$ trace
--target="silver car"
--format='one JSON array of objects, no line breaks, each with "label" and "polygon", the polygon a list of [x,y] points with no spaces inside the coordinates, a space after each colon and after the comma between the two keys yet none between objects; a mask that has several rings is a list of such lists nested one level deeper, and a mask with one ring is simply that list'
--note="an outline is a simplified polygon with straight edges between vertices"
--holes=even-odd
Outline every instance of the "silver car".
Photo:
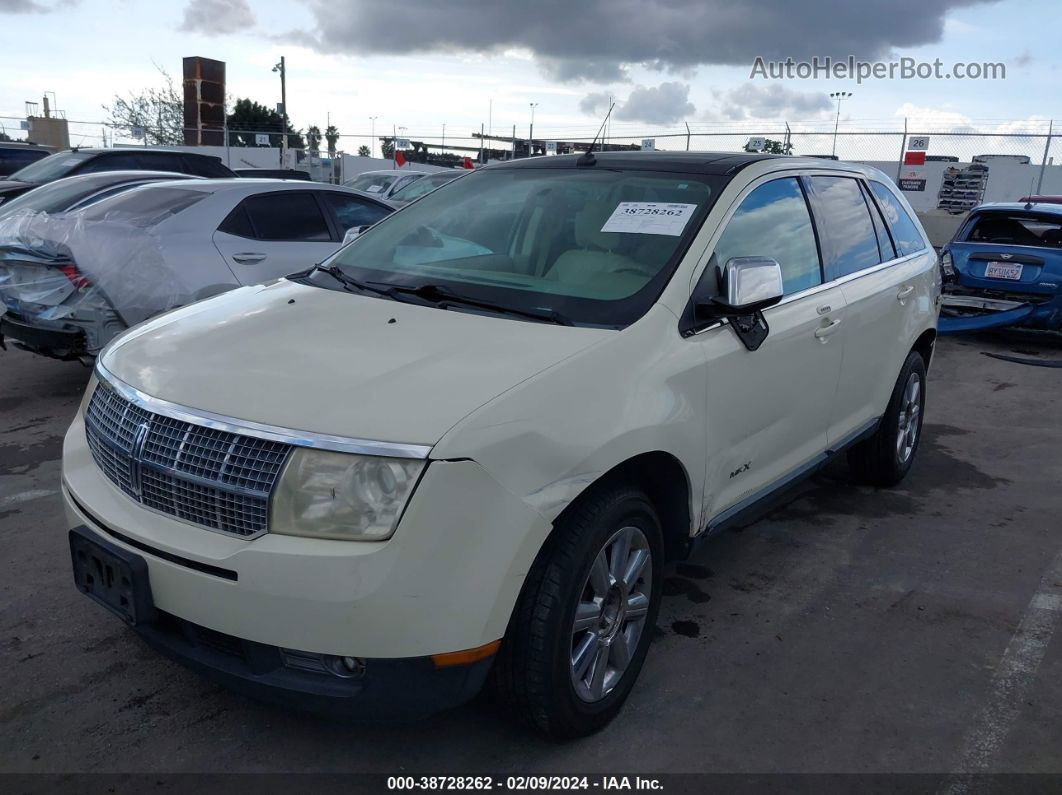
[{"label": "silver car", "polygon": [[343,187],[287,181],[230,179],[161,182],[134,188],[79,211],[57,215],[28,212],[0,217],[0,344],[6,336],[22,349],[65,360],[93,358],[116,334],[154,315],[240,286],[268,281],[315,265],[339,248],[348,229],[363,229],[392,212],[386,204]]},{"label": "silver car", "polygon": [[403,170],[381,170],[365,172],[349,180],[344,181],[344,185],[367,194],[386,199],[405,187],[426,176],[427,172]]}]

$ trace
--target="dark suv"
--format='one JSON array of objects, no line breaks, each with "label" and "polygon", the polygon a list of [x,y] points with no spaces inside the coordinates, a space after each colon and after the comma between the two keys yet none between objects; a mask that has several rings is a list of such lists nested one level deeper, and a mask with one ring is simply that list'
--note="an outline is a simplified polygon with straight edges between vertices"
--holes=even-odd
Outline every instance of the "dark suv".
[{"label": "dark suv", "polygon": [[29,143],[17,142],[0,142],[0,177],[6,177],[31,164],[52,154],[52,149]]},{"label": "dark suv", "polygon": [[147,170],[173,172],[211,178],[235,178],[235,173],[224,165],[218,157],[176,151],[149,149],[127,148],[122,149],[76,149],[59,152],[22,168],[0,182],[0,202],[8,200],[41,185],[67,176],[119,170]]}]

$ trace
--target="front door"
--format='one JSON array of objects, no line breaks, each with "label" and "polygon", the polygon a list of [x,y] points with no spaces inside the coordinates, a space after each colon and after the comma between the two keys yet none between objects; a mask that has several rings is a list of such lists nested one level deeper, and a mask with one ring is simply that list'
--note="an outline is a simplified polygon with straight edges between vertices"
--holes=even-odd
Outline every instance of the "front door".
[{"label": "front door", "polygon": [[824,285],[816,240],[803,188],[796,177],[784,177],[755,183],[726,223],[701,279],[716,279],[717,269],[732,257],[753,256],[772,258],[781,264],[785,297],[779,304],[764,311],[771,332],[758,350],[748,351],[727,324],[707,329],[692,338],[703,348],[707,370],[707,466],[705,508],[711,520],[745,504],[796,473],[824,452],[828,425],[839,376],[846,304],[839,288]]}]

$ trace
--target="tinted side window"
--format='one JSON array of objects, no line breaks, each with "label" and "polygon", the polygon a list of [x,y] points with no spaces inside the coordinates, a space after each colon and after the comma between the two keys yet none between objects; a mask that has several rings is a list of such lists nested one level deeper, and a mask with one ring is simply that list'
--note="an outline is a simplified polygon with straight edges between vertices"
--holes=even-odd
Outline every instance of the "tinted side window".
[{"label": "tinted side window", "polygon": [[254,229],[251,224],[245,203],[240,203],[224,220],[219,227],[219,231],[238,236],[248,238],[254,238],[255,234]]},{"label": "tinted side window", "polygon": [[310,192],[262,194],[248,198],[245,203],[258,239],[284,241],[329,241],[331,237],[327,224],[315,199]]},{"label": "tinted side window", "polygon": [[831,280],[877,265],[881,262],[877,240],[870,214],[857,180],[849,177],[818,176],[806,178],[819,232],[826,279]]},{"label": "tinted side window", "polygon": [[144,168],[140,154],[133,152],[117,152],[98,155],[74,170],[74,173],[82,174],[123,170],[140,170]]},{"label": "tinted side window", "polygon": [[321,193],[327,205],[334,211],[341,232],[345,232],[350,229],[355,227],[372,224],[389,214],[389,210],[382,206],[355,197],[329,191]]},{"label": "tinted side window", "polygon": [[877,204],[866,185],[861,183],[863,193],[869,209],[878,243],[880,257],[883,262],[891,260],[898,256]]},{"label": "tinted side window", "polygon": [[184,163],[183,167],[177,170],[193,175],[211,178],[230,178],[234,174],[219,160],[212,157],[198,157],[185,154],[183,158]]},{"label": "tinted side window", "polygon": [[870,186],[888,222],[899,255],[904,256],[925,249],[925,243],[918,228],[897,198],[888,187],[878,181],[870,181]]},{"label": "tinted side window", "polygon": [[179,153],[144,152],[141,156],[142,167],[151,170],[167,171],[179,173],[185,173],[186,170]]},{"label": "tinted side window", "polygon": [[724,230],[713,255],[720,269],[732,257],[759,256],[772,258],[782,266],[784,294],[794,293],[821,284],[820,261],[813,228],[803,191],[795,178],[785,178],[769,182],[754,189],[742,202]]},{"label": "tinted side window", "polygon": [[0,148],[0,176],[7,176],[12,174],[27,165],[48,156],[48,151],[24,149],[6,149]]}]

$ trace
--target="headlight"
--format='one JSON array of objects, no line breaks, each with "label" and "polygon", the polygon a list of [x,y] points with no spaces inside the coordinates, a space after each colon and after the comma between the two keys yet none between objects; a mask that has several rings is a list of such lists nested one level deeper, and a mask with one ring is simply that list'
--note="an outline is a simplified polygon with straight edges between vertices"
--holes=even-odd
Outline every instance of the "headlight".
[{"label": "headlight", "polygon": [[358,455],[296,447],[284,469],[272,500],[269,532],[290,535],[347,540],[383,540],[391,536],[426,461],[419,460]]}]

